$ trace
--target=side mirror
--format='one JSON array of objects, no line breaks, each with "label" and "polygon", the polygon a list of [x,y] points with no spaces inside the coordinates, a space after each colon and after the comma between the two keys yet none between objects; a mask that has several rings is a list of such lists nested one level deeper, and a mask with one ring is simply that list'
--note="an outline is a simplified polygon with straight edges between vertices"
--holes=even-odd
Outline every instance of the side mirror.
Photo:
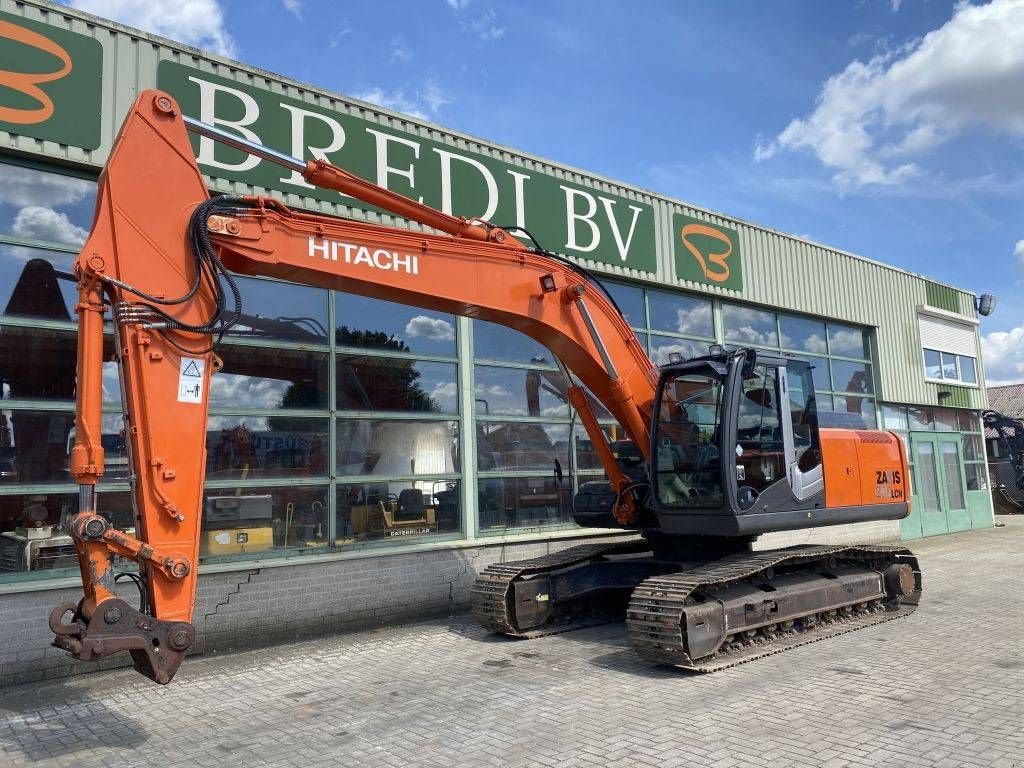
[{"label": "side mirror", "polygon": [[560,484],[564,479],[564,475],[562,467],[559,460],[555,458],[554,465],[554,476]]}]

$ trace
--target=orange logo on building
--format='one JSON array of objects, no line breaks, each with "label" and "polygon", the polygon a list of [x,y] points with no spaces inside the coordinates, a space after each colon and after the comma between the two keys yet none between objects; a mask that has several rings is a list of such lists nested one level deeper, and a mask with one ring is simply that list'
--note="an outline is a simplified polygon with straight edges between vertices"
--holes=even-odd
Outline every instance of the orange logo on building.
[{"label": "orange logo on building", "polygon": [[[701,224],[688,224],[680,230],[681,238],[683,245],[694,257],[700,266],[706,278],[712,281],[720,283],[727,281],[731,273],[727,260],[733,249],[732,243],[726,234],[710,226]],[[725,246],[725,251],[703,253],[700,248],[688,238],[699,235],[708,237],[720,242]]]},{"label": "orange logo on building", "polygon": [[22,73],[0,70],[0,85],[21,93],[36,101],[40,105],[35,108],[16,108],[0,106],[0,121],[24,125],[42,123],[53,115],[54,107],[52,100],[38,85],[61,79],[70,73],[73,67],[70,56],[60,45],[38,33],[5,21],[0,21],[0,38],[8,39],[51,54],[62,62],[63,66],[56,71],[40,73]]}]

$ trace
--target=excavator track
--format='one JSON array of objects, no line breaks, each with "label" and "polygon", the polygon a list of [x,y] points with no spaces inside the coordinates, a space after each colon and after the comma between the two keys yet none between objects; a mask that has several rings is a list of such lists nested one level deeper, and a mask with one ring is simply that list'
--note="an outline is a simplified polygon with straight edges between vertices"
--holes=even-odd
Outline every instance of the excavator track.
[{"label": "excavator track", "polygon": [[577,546],[533,559],[495,564],[487,567],[477,578],[471,591],[472,614],[486,630],[521,638],[530,638],[569,631],[622,618],[620,611],[609,612],[591,600],[583,605],[573,605],[569,610],[557,611],[543,625],[522,629],[516,621],[516,584],[542,574],[546,576],[602,561],[609,556],[649,552],[649,546],[643,539],[623,542]]},{"label": "excavator track", "polygon": [[[921,592],[921,574],[917,560],[909,550],[898,546],[869,545],[861,546],[810,546],[756,553],[738,553],[690,570],[649,578],[634,589],[627,612],[627,630],[632,647],[647,661],[707,673],[740,664],[785,650],[908,615],[916,608]],[[831,594],[844,595],[828,606],[799,615],[787,614],[779,621],[771,621],[772,614],[754,602],[741,603],[751,617],[749,624],[730,625],[728,619],[711,629],[729,588],[758,595],[770,606],[774,589],[770,586],[776,571],[789,572],[793,579],[836,580],[835,571],[849,573],[850,587],[839,581]],[[876,585],[881,577],[883,596],[864,591],[873,574]],[[862,598],[854,591],[858,579]]]}]

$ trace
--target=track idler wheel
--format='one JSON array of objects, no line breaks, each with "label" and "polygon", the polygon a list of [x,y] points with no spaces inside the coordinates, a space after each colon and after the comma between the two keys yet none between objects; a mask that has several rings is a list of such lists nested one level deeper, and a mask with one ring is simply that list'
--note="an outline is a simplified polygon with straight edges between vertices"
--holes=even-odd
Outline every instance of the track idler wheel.
[{"label": "track idler wheel", "polygon": [[883,575],[886,589],[890,597],[902,598],[911,595],[915,589],[915,575],[912,567],[904,563],[892,564],[885,570]]}]

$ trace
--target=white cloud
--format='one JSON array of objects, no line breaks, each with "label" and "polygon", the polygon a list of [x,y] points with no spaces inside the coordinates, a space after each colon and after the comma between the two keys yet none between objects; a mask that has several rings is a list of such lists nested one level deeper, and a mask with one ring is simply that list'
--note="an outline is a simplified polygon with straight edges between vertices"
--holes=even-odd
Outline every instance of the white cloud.
[{"label": "white cloud", "polygon": [[58,206],[80,202],[95,191],[95,183],[86,180],[55,174],[43,173],[33,170],[0,163],[0,202],[15,205],[20,207],[37,205]]},{"label": "white cloud", "polygon": [[415,117],[426,120],[437,116],[443,107],[452,102],[451,97],[434,81],[428,80],[421,89],[409,94],[403,89],[387,91],[379,87],[375,87],[353,94],[354,98]]},{"label": "white cloud", "polygon": [[781,152],[803,150],[813,153],[824,165],[835,171],[834,181],[841,186],[897,186],[923,174],[913,159],[977,126],[1014,137],[1024,137],[1024,27],[1024,2],[1020,0],[996,0],[986,5],[957,4],[953,17],[945,25],[901,48],[872,58],[866,63],[856,60],[824,84],[811,115],[793,120],[773,141],[757,140],[753,156],[760,162]]},{"label": "white cloud", "polygon": [[76,246],[82,246],[88,235],[88,231],[72,223],[65,214],[47,207],[37,206],[31,206],[20,209],[15,217],[11,231],[15,236]]},{"label": "white cloud", "polygon": [[469,22],[466,26],[469,30],[482,40],[489,41],[501,39],[505,35],[506,28],[497,24],[497,16],[494,10],[489,9],[480,16]]},{"label": "white cloud", "polygon": [[223,10],[217,0],[71,0],[70,5],[86,12],[229,57],[235,57],[237,53],[236,43],[226,30]]},{"label": "white cloud", "polygon": [[1016,262],[1017,268],[1024,271],[1024,239],[1018,240],[1014,247],[1014,251],[1013,251]]},{"label": "white cloud", "polygon": [[349,20],[346,18],[340,21],[335,31],[330,38],[329,45],[330,48],[337,48],[340,43],[342,38],[350,34],[352,30]]},{"label": "white cloud", "polygon": [[410,62],[414,57],[414,53],[402,35],[395,35],[391,38],[390,45],[390,60],[405,63]]},{"label": "white cloud", "polygon": [[1019,326],[1007,331],[996,331],[981,336],[982,352],[987,386],[997,386],[1024,382],[1024,326]]},{"label": "white cloud", "polygon": [[903,0],[891,0],[891,9],[894,14],[899,11],[902,4]]},{"label": "white cloud", "polygon": [[405,328],[405,333],[411,338],[422,338],[434,341],[446,341],[455,339],[454,328],[450,322],[440,318],[433,318],[423,315],[417,315],[409,320]]},{"label": "white cloud", "polygon": [[445,0],[446,4],[453,10],[458,11],[464,10],[469,4],[471,0]]},{"label": "white cloud", "polygon": [[286,10],[291,13],[300,20],[302,19],[303,5],[302,0],[282,0],[283,5]]}]

